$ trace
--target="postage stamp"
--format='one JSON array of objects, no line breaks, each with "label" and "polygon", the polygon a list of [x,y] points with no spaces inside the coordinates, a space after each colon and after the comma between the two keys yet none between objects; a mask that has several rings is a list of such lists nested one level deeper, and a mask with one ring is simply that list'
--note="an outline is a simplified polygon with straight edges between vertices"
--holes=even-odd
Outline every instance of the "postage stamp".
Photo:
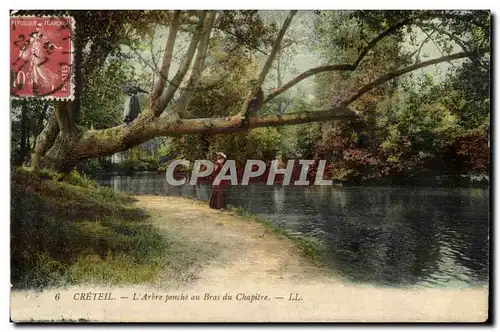
[{"label": "postage stamp", "polygon": [[69,16],[11,16],[10,21],[10,95],[15,98],[34,97],[59,100],[66,99],[71,101],[74,97],[74,90],[72,82],[73,47],[72,36],[74,25],[74,19]]}]

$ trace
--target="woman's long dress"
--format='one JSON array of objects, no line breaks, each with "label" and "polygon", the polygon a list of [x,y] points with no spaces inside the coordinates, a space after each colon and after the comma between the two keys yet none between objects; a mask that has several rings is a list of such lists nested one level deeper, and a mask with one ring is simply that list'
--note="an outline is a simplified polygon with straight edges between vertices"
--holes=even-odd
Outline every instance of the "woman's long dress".
[{"label": "woman's long dress", "polygon": [[[228,184],[228,180],[222,180],[219,185],[213,185],[212,188],[211,198],[210,200],[209,207],[215,209],[224,209],[226,206],[226,195]],[[212,181],[214,181],[216,177],[222,169],[222,164],[216,163],[214,172],[213,173]]]}]

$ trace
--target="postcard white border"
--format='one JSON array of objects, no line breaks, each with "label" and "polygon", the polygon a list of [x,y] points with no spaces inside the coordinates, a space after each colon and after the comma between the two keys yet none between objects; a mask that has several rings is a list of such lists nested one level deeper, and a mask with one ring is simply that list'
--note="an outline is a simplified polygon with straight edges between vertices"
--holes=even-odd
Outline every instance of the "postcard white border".
[{"label": "postcard white border", "polygon": [[[248,1],[221,0],[217,1],[187,0],[181,2],[161,2],[161,8],[166,9],[182,8],[187,9],[191,8],[248,9],[267,9],[271,10],[284,9],[390,9],[398,8],[405,9],[439,9],[446,8],[479,9],[494,9],[494,14],[498,14],[499,2],[491,0],[478,0],[474,1],[460,0],[451,1],[419,0],[399,1],[383,0],[375,2],[367,0],[357,0],[346,2],[327,2],[323,0],[310,0],[306,2],[285,0],[276,0],[272,2],[261,0],[256,0],[249,6]],[[9,323],[10,301],[10,230],[8,220],[10,220],[10,175],[9,171],[10,143],[10,120],[0,122],[1,126],[0,131],[4,137],[0,144],[3,161],[0,165],[3,176],[0,186],[4,204],[0,210],[2,214],[4,239],[1,243],[3,247],[0,256],[7,271],[1,274],[2,284],[1,290],[2,310],[3,315],[0,324],[7,332],[15,329],[14,325]],[[437,331],[448,328],[455,331],[456,326],[415,325],[395,326],[368,326],[358,325],[340,326],[335,324],[331,326],[324,325],[311,327],[297,326],[286,326],[287,329],[301,331],[318,328],[332,328],[337,331],[368,330],[373,327],[383,330],[389,327],[397,331],[409,327],[416,330]],[[44,7],[55,8],[80,9],[111,9],[108,3],[102,2],[48,0],[43,2]],[[144,0],[140,2],[129,0],[124,0],[119,3],[121,9],[159,9],[159,1],[149,0]],[[107,331],[112,326],[97,326],[79,326],[81,330]],[[40,6],[40,2],[29,0],[22,3],[16,2],[19,7],[36,8]],[[5,95],[5,100],[9,100],[10,92],[8,81],[4,78],[5,87],[1,90]],[[177,326],[171,325],[169,329],[181,331],[187,329],[201,327],[199,326]],[[74,326],[56,326],[58,331],[73,331]],[[144,326],[127,326],[129,331],[143,331]],[[467,328],[473,331],[482,331],[484,326],[474,326],[468,325]],[[257,326],[229,326],[230,330],[235,329],[255,328]],[[273,330],[280,327],[276,326],[258,326],[263,330]],[[499,265],[499,258],[496,250],[493,256],[495,266]],[[500,96],[500,90],[497,84],[492,91],[496,96]],[[492,204],[500,207],[500,197],[496,196]],[[6,42],[10,37],[10,30],[3,30]],[[499,239],[500,227],[496,226],[495,231],[495,238]],[[11,16],[3,15],[5,28]],[[5,66],[5,78],[10,77],[9,67]],[[500,120],[494,118],[493,129],[498,127]],[[494,163],[496,173],[500,173],[500,167],[499,163]],[[221,327],[216,325],[202,328],[217,329]],[[498,42],[498,33],[494,33],[494,43]],[[492,148],[497,146],[494,134]],[[3,12],[6,13],[8,9],[8,2],[1,2],[7,5]],[[4,54],[6,64],[10,55]],[[493,74],[498,74],[498,66],[496,66]],[[496,176],[492,188],[498,183]],[[496,101],[494,97],[492,106],[496,107]],[[51,330],[50,326],[42,326],[42,328]],[[9,112],[5,112],[4,116],[9,118]],[[495,313],[498,318],[498,304]],[[499,290],[496,286],[495,298]],[[36,328],[39,326],[30,326]]]}]

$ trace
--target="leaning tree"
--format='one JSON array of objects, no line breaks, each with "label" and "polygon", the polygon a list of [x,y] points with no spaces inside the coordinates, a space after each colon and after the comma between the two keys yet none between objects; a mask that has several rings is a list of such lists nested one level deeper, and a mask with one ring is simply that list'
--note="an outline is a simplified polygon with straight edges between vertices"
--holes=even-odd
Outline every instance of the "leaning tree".
[{"label": "leaning tree", "polygon": [[[249,90],[238,114],[222,118],[185,118],[184,112],[197,92],[210,53],[212,31],[219,29],[229,12],[206,11],[186,12],[177,11],[155,13],[152,17],[139,12],[73,12],[76,20],[76,30],[74,34],[75,62],[73,67],[75,79],[75,100],[57,102],[53,113],[37,139],[32,159],[33,169],[50,168],[60,171],[70,171],[78,162],[91,158],[101,157],[125,150],[158,136],[173,136],[185,134],[226,133],[248,130],[252,128],[337,120],[348,120],[361,117],[363,112],[356,110],[356,101],[365,94],[400,76],[425,67],[464,58],[477,59],[489,53],[489,12],[453,11],[420,11],[354,12],[354,15],[368,15],[365,19],[381,32],[375,37],[366,41],[350,63],[329,64],[309,69],[284,84],[265,97],[259,108],[298,83],[320,73],[336,71],[354,72],[384,38],[394,35],[408,33],[417,27],[423,28],[460,46],[462,51],[451,53],[452,48],[440,57],[395,68],[366,84],[360,86],[350,94],[326,109],[259,116],[253,112],[251,117],[247,112],[252,98],[259,90],[283,46],[285,35],[297,11],[290,11],[265,53],[267,57],[258,76]],[[121,125],[99,130],[85,129],[79,125],[80,99],[86,76],[101,65],[113,51],[109,46],[109,40],[118,42],[123,33],[129,33],[136,28],[132,22],[145,20],[144,25],[162,23],[169,25],[161,65],[158,69],[158,78],[149,97],[148,107],[129,125]],[[176,39],[180,33],[189,33],[191,37],[185,53],[175,74],[170,76]],[[102,30],[101,24],[111,24],[126,28]],[[238,40],[245,44],[246,36],[238,35]],[[83,52],[86,48],[91,50],[85,57]],[[96,17],[104,22],[95,22]],[[88,18],[93,15],[93,21]]]}]

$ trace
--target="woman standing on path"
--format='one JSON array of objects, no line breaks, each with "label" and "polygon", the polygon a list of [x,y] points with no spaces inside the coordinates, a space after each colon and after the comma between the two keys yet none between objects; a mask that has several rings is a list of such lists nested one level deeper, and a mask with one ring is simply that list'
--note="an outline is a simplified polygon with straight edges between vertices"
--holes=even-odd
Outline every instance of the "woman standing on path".
[{"label": "woman standing on path", "polygon": [[[228,184],[228,180],[223,180],[217,185],[213,185],[212,188],[211,198],[210,200],[209,207],[215,209],[225,209],[225,198]],[[222,169],[223,166],[227,159],[226,155],[222,152],[218,152],[213,174],[212,177],[213,181],[217,176]]]}]

